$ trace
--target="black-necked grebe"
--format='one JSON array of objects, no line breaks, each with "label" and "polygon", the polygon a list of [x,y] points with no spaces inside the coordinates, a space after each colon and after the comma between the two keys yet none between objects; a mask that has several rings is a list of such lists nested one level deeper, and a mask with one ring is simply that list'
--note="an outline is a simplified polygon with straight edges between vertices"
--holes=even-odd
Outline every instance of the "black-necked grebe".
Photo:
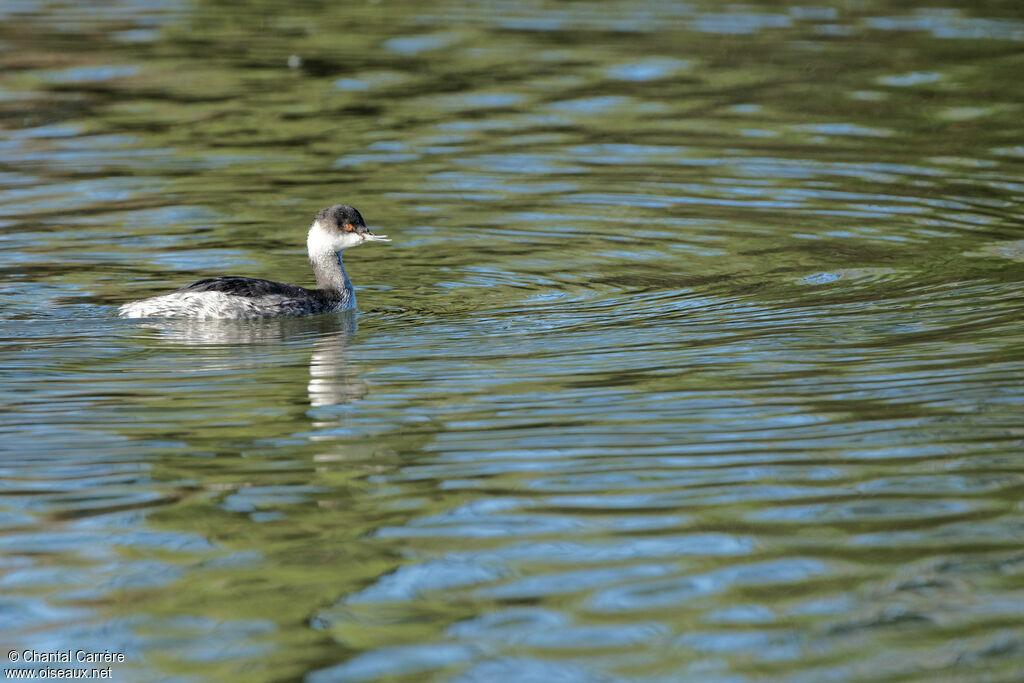
[{"label": "black-necked grebe", "polygon": [[119,308],[119,316],[131,318],[163,318],[248,319],[285,316],[309,315],[355,309],[356,300],[352,284],[342,264],[342,250],[370,241],[390,241],[386,236],[374,234],[367,229],[361,215],[355,208],[340,204],[319,211],[311,226],[307,238],[309,259],[316,278],[316,289],[307,289],[299,286],[246,277],[220,277],[201,280],[170,293],[125,304]]}]

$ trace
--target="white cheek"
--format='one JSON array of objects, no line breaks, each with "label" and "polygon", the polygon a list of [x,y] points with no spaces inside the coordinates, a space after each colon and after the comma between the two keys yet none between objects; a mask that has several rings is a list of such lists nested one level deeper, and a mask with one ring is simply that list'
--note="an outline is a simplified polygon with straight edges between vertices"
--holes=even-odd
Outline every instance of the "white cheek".
[{"label": "white cheek", "polygon": [[331,233],[315,224],[310,231],[307,240],[307,246],[310,253],[335,252],[343,250],[361,243],[362,239],[356,232]]},{"label": "white cheek", "polygon": [[335,241],[335,250],[345,249],[361,243],[362,239],[356,232],[347,232],[339,235]]}]

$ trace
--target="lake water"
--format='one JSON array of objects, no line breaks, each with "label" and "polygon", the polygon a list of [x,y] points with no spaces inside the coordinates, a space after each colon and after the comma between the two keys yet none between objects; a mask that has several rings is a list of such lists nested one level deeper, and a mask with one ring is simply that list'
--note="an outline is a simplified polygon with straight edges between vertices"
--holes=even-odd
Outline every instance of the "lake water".
[{"label": "lake water", "polygon": [[[11,650],[123,652],[114,680],[385,681],[1014,681],[1024,672],[1024,78],[1024,7],[1017,2],[686,3],[585,1],[274,3],[115,1],[101,5],[15,0],[0,5],[0,624]],[[370,226],[395,240],[345,254],[359,296],[359,314],[245,323],[120,321],[115,306],[213,275],[232,273],[311,285],[303,239],[315,212],[338,201],[358,206]]]}]

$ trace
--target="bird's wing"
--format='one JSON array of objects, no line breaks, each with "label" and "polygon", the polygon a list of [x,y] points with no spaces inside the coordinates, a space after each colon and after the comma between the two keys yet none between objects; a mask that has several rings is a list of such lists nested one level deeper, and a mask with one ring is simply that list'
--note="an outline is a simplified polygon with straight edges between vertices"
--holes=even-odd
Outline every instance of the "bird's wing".
[{"label": "bird's wing", "polygon": [[299,286],[256,278],[238,277],[229,276],[205,279],[197,281],[178,290],[182,292],[198,292],[213,291],[245,297],[259,297],[273,295],[277,295],[293,297],[309,295],[309,291]]}]

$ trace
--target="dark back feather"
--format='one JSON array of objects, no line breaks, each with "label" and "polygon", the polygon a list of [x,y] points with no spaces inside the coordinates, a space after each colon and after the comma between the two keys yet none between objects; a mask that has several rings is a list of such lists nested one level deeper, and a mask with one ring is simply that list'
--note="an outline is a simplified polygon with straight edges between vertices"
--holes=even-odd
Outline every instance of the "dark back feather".
[{"label": "dark back feather", "polygon": [[262,279],[230,276],[205,279],[197,281],[178,290],[180,292],[197,292],[214,291],[244,297],[258,297],[272,295],[278,295],[290,297],[307,297],[313,295],[311,291],[299,286]]}]

